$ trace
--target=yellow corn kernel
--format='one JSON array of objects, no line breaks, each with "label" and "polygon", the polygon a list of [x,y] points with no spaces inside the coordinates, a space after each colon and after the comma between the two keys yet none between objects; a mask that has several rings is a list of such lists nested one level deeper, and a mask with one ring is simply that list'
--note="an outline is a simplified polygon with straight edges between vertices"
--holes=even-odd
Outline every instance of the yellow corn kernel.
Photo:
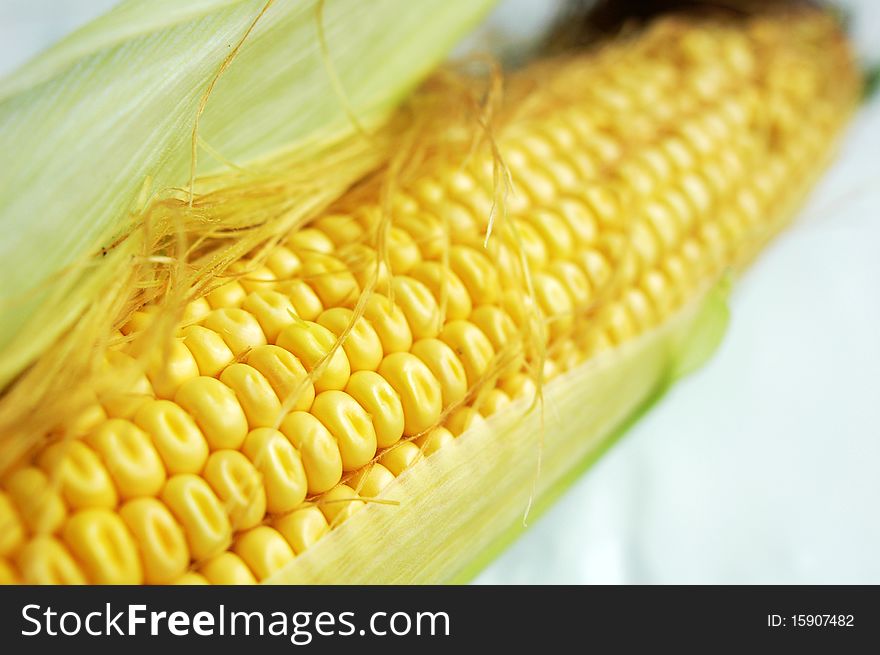
[{"label": "yellow corn kernel", "polygon": [[554,258],[568,258],[574,254],[575,244],[575,238],[566,221],[561,215],[545,209],[528,212],[527,219],[537,231],[542,239],[546,244],[548,250]]},{"label": "yellow corn kernel", "polygon": [[267,267],[272,271],[277,281],[286,281],[297,275],[301,268],[301,260],[295,253],[285,246],[277,246],[272,249],[267,257],[266,262]]},{"label": "yellow corn kernel", "polygon": [[232,307],[240,307],[247,294],[243,286],[237,281],[231,281],[212,290],[205,297],[212,309]]},{"label": "yellow corn kernel", "polygon": [[196,361],[201,375],[215,377],[230,363],[234,360],[234,355],[219,334],[202,326],[192,325],[183,330],[183,343],[191,353]]},{"label": "yellow corn kernel", "polygon": [[56,484],[62,496],[70,507],[75,509],[79,508],[100,507],[112,508],[116,506],[118,498],[116,489],[104,465],[94,450],[81,441],[75,440],[68,440],[53,444],[40,453],[38,464],[47,474],[52,483]]},{"label": "yellow corn kernel", "polygon": [[202,319],[211,311],[211,307],[206,298],[202,297],[194,300],[186,304],[181,321],[181,325],[188,325],[196,322]]},{"label": "yellow corn kernel", "polygon": [[395,220],[395,224],[412,238],[420,250],[422,258],[428,260],[439,259],[443,254],[448,241],[446,228],[442,222],[432,215],[422,212],[414,214],[398,216]]},{"label": "yellow corn kernel", "polygon": [[385,354],[408,351],[412,344],[412,334],[404,313],[398,304],[382,294],[374,293],[368,299],[365,307],[364,316],[369,320],[379,337]]},{"label": "yellow corn kernel", "polygon": [[319,298],[312,288],[304,281],[300,279],[296,279],[282,283],[277,286],[278,291],[287,296],[293,305],[297,316],[303,320],[312,321],[316,320],[324,308]]},{"label": "yellow corn kernel", "polygon": [[[351,368],[352,372],[364,370],[375,371],[381,361],[383,354],[382,344],[376,332],[367,320],[362,315],[355,322],[342,345]],[[352,310],[341,307],[325,310],[318,318],[318,323],[333,333],[339,339],[351,323],[354,314]]]},{"label": "yellow corn kernel", "polygon": [[[364,243],[352,243],[344,246],[337,251],[337,255],[355,277],[360,288],[365,289],[371,284],[377,289],[385,289],[390,278],[389,269],[385,261],[378,261],[377,251]],[[418,250],[415,251],[418,257]]]},{"label": "yellow corn kernel", "polygon": [[212,450],[225,449],[239,449],[249,429],[247,419],[234,391],[217,379],[201,376],[183,384],[175,397],[175,402],[188,412],[195,420]]},{"label": "yellow corn kernel", "polygon": [[405,275],[421,261],[421,253],[416,243],[411,235],[404,230],[397,227],[392,227],[389,231],[388,235],[387,254],[390,267],[392,274],[397,275]]},{"label": "yellow corn kernel", "polygon": [[449,264],[452,270],[460,279],[464,285],[474,305],[489,304],[497,303],[501,294],[501,286],[497,271],[491,260],[484,254],[474,248],[463,246],[453,246],[449,251]]},{"label": "yellow corn kernel", "polygon": [[546,265],[549,258],[547,245],[538,230],[528,222],[522,219],[513,219],[510,230],[504,230],[503,235],[504,246],[503,250],[507,253],[512,263],[502,265],[499,257],[499,268],[508,275],[517,276],[521,275],[521,268],[519,258],[521,252],[525,257],[531,269],[540,269]]},{"label": "yellow corn kernel", "polygon": [[436,423],[442,410],[442,391],[439,383],[430,370],[419,358],[410,353],[394,353],[384,358],[379,368],[378,372],[391,386],[400,398],[404,414],[404,436],[412,436],[419,434]]},{"label": "yellow corn kernel", "polygon": [[135,359],[123,352],[115,350],[111,350],[106,353],[106,364],[105,373],[111,385],[99,393],[99,400],[110,417],[128,418],[134,414],[141,405],[153,397],[153,389],[146,375],[142,373],[140,365]]},{"label": "yellow corn kernel", "polygon": [[588,249],[582,253],[577,257],[576,261],[580,264],[593,288],[602,290],[611,277],[611,267],[605,256],[597,250],[593,249]]},{"label": "yellow corn kernel", "polygon": [[338,444],[324,425],[312,415],[306,412],[296,411],[289,414],[282,422],[280,428],[282,432],[300,453],[308,482],[308,494],[316,494],[326,492],[341,480],[342,473],[342,460]]},{"label": "yellow corn kernel", "polygon": [[359,500],[357,495],[352,488],[344,484],[340,484],[335,487],[323,495],[318,505],[331,527],[343,522],[364,506],[363,501]]},{"label": "yellow corn kernel", "polygon": [[166,476],[164,466],[157,451],[147,434],[129,421],[111,418],[85,440],[101,457],[123,500],[140,496],[152,496],[158,494],[164,484]]},{"label": "yellow corn kernel", "polygon": [[256,579],[247,564],[235,553],[227,551],[208,560],[201,566],[200,571],[209,584],[220,585],[247,585],[256,584]]},{"label": "yellow corn kernel", "polygon": [[327,236],[334,244],[337,248],[344,244],[360,241],[364,236],[364,229],[357,221],[354,217],[342,214],[329,214],[314,221],[313,226]]},{"label": "yellow corn kernel", "polygon": [[260,474],[247,457],[240,452],[231,450],[223,450],[212,453],[208,460],[202,475],[211,487],[225,508],[234,531],[248,529],[260,523],[266,512],[266,496]]},{"label": "yellow corn kernel", "polygon": [[655,325],[656,319],[654,311],[645,293],[638,287],[628,289],[625,293],[623,301],[630,315],[635,322],[640,331],[646,331]]},{"label": "yellow corn kernel", "polygon": [[295,557],[294,552],[282,535],[276,530],[268,526],[257,526],[239,535],[234,546],[234,551],[247,565],[253,573],[257,580],[262,581],[280,570]]},{"label": "yellow corn kernel", "polygon": [[0,491],[0,557],[11,555],[20,546],[24,539],[25,535],[24,525],[9,495]]},{"label": "yellow corn kernel", "polygon": [[90,581],[99,584],[141,584],[143,580],[143,572],[136,542],[120,516],[114,511],[106,509],[85,509],[77,512],[68,519],[63,530],[63,539],[73,555],[82,565]]},{"label": "yellow corn kernel", "polygon": [[407,321],[414,339],[428,338],[436,336],[440,329],[439,318],[439,309],[435,300],[428,287],[421,282],[413,278],[405,276],[395,276],[392,282],[395,303],[399,305]]},{"label": "yellow corn kernel", "polygon": [[230,266],[229,270],[241,274],[238,281],[248,294],[256,292],[270,290],[274,285],[276,278],[273,272],[266,266],[253,267],[253,265],[248,266],[245,262],[239,261]]},{"label": "yellow corn kernel", "polygon": [[108,418],[104,409],[97,401],[97,397],[93,395],[94,401],[89,403],[84,407],[69,418],[65,418],[59,427],[59,431],[62,436],[66,438],[78,437],[87,434],[96,428]]},{"label": "yellow corn kernel", "polygon": [[658,316],[662,317],[670,314],[674,307],[675,300],[671,286],[666,277],[663,273],[657,270],[647,271],[642,280],[641,286],[645,291]]},{"label": "yellow corn kernel", "polygon": [[350,484],[357,492],[358,496],[362,498],[373,498],[378,497],[384,488],[394,481],[395,477],[389,470],[379,463],[374,463],[358,472],[351,480]]},{"label": "yellow corn kernel", "polygon": [[0,557],[0,586],[21,584],[22,581],[17,571],[10,562],[9,562],[4,558]]},{"label": "yellow corn kernel", "polygon": [[467,319],[472,310],[471,298],[466,287],[459,277],[449,268],[437,262],[422,262],[413,268],[409,273],[412,278],[418,280],[430,290],[440,310],[445,310],[445,320]]},{"label": "yellow corn kernel", "polygon": [[344,388],[350,375],[350,365],[343,348],[337,348],[327,361],[322,361],[326,359],[336,343],[336,337],[331,331],[317,323],[306,321],[299,321],[284,330],[279,336],[277,344],[297,357],[309,373],[323,363],[323,370],[314,383],[316,393],[328,390],[339,390]]},{"label": "yellow corn kernel", "polygon": [[135,424],[151,436],[153,443],[169,474],[186,473],[197,473],[201,471],[209,453],[208,443],[192,417],[177,404],[166,400],[146,402],[138,411],[134,418]]},{"label": "yellow corn kernel", "polygon": [[120,507],[119,513],[138,546],[144,572],[144,580],[146,584],[165,584],[173,581],[185,572],[189,563],[189,551],[183,530],[164,504],[154,498],[138,498],[127,502]]},{"label": "yellow corn kernel", "polygon": [[397,477],[424,455],[419,447],[411,441],[406,441],[397,444],[382,454],[378,461],[383,466],[388,470],[396,477]]},{"label": "yellow corn kernel", "polygon": [[668,251],[676,245],[680,237],[679,226],[668,206],[662,202],[656,201],[651,201],[646,204],[644,208],[645,216],[647,222],[659,239],[664,249]]},{"label": "yellow corn kernel", "polygon": [[370,417],[357,401],[346,392],[332,390],[323,392],[317,395],[311,409],[311,414],[321,422],[331,434],[339,446],[344,471],[356,470],[371,460],[377,448],[376,434]]},{"label": "yellow corn kernel", "polygon": [[450,347],[438,339],[423,339],[414,343],[411,349],[411,353],[420,359],[428,368],[440,385],[441,391],[442,406],[447,407],[461,401],[467,393],[468,385],[466,373],[461,360]]},{"label": "yellow corn kernel", "polygon": [[584,202],[576,197],[572,196],[560,199],[558,210],[563,219],[580,247],[595,245],[598,235],[598,221],[594,211]]},{"label": "yellow corn kernel", "polygon": [[213,310],[202,322],[203,327],[218,333],[236,358],[249,350],[258,346],[267,344],[266,338],[260,325],[252,314],[242,309],[236,308],[223,308]]},{"label": "yellow corn kernel", "polygon": [[376,436],[377,448],[385,448],[394,444],[402,437],[404,428],[404,413],[400,398],[397,393],[383,377],[373,371],[361,371],[353,373],[344,391],[357,401],[371,419]]},{"label": "yellow corn kernel", "polygon": [[47,536],[38,536],[29,540],[17,554],[16,561],[24,584],[47,585],[79,585],[88,583],[84,571],[74,559],[64,544],[56,538]]},{"label": "yellow corn kernel", "polygon": [[548,267],[548,271],[558,279],[566,289],[571,297],[575,314],[580,314],[589,307],[592,300],[592,289],[589,280],[581,267],[572,261],[564,260],[555,262]]},{"label": "yellow corn kernel", "polygon": [[320,509],[316,506],[308,506],[278,518],[274,523],[274,527],[278,530],[291,546],[297,555],[301,554],[309,547],[320,539],[329,529],[328,523]]},{"label": "yellow corn kernel", "polygon": [[53,481],[51,481],[43,471],[32,466],[19,469],[9,475],[3,483],[9,497],[18,509],[19,515],[31,533],[38,534],[50,534],[60,529],[67,517],[67,508]]},{"label": "yellow corn kernel", "polygon": [[447,429],[439,425],[421,437],[414,440],[413,443],[418,446],[426,457],[431,455],[450,443],[454,440],[454,435]]},{"label": "yellow corn kernel", "polygon": [[513,399],[524,397],[529,399],[534,398],[537,388],[534,380],[532,376],[525,373],[519,373],[501,382],[500,388]]},{"label": "yellow corn kernel", "polygon": [[303,256],[302,277],[315,292],[325,307],[333,307],[338,306],[353,307],[357,301],[360,293],[360,288],[354,276],[349,270],[344,263],[334,256],[322,254],[307,254]]},{"label": "yellow corn kernel", "polygon": [[503,379],[515,374],[521,369],[523,360],[521,349],[521,334],[513,320],[506,311],[495,305],[484,305],[474,310],[469,319],[488,339],[496,353],[502,353],[507,349],[506,355],[511,360],[498,375]]},{"label": "yellow corn kernel", "polygon": [[267,379],[255,368],[246,364],[238,363],[233,363],[224,370],[220,377],[221,382],[232,389],[247,419],[248,424],[251,428],[273,426],[280,417],[281,411],[281,402]]},{"label": "yellow corn kernel", "polygon": [[171,584],[176,585],[198,586],[210,584],[204,576],[199,573],[189,571],[178,578]]},{"label": "yellow corn kernel", "polygon": [[123,335],[127,336],[136,334],[147,329],[154,319],[159,308],[154,305],[145,307],[141,310],[134,312],[127,321],[120,329]]},{"label": "yellow corn kernel", "polygon": [[313,228],[307,228],[295,231],[287,238],[286,245],[292,250],[298,254],[311,253],[319,253],[328,254],[333,252],[334,246],[333,242],[321,231]]},{"label": "yellow corn kernel", "polygon": [[475,429],[484,426],[485,420],[478,411],[471,407],[461,407],[450,414],[446,421],[446,427],[451,433],[457,437],[466,431],[473,428]]},{"label": "yellow corn kernel", "polygon": [[266,509],[273,514],[288,512],[296,508],[307,497],[308,483],[301,456],[281,432],[270,428],[259,428],[250,432],[242,447],[242,451],[253,464],[262,477],[262,483],[265,489]]},{"label": "yellow corn kernel", "polygon": [[507,393],[497,388],[493,388],[479,400],[479,412],[484,416],[489,416],[499,411],[510,404],[511,400]]},{"label": "yellow corn kernel", "polygon": [[148,378],[157,397],[169,399],[173,398],[180,385],[187,380],[199,376],[199,370],[196,360],[182,340],[173,339],[167,348],[163,348],[156,351],[156,356],[152,357],[146,373]]},{"label": "yellow corn kernel", "polygon": [[636,328],[630,315],[622,304],[618,302],[614,302],[603,311],[602,316],[599,320],[600,324],[604,326],[613,343],[618,344],[631,338],[636,335]]},{"label": "yellow corn kernel", "polygon": [[[283,348],[272,345],[255,347],[247,356],[247,363],[261,373],[267,380],[282,404],[292,403],[291,410],[308,410],[314,400],[315,392],[314,383],[306,380],[308,373],[299,360],[292,354]],[[294,402],[291,397],[294,393],[300,393]]]},{"label": "yellow corn kernel", "polygon": [[606,185],[587,185],[582,192],[581,196],[601,225],[606,226],[614,226],[619,224],[621,220],[621,199],[614,189]]},{"label": "yellow corn kernel", "polygon": [[191,555],[197,561],[209,558],[227,549],[231,540],[232,529],[226,512],[221,502],[204,479],[193,474],[182,474],[170,477],[161,493],[161,499],[178,520],[184,531]]},{"label": "yellow corn kernel", "polygon": [[533,286],[538,306],[542,312],[547,317],[551,341],[570,333],[574,325],[574,302],[570,293],[558,278],[548,273],[538,272],[533,277]]},{"label": "yellow corn kernel", "polygon": [[476,385],[491,366],[495,353],[491,343],[484,333],[475,325],[469,321],[460,320],[447,322],[440,335],[440,339],[450,347],[461,360],[465,371],[469,387]]},{"label": "yellow corn kernel", "polygon": [[247,311],[256,319],[269,343],[275,343],[280,332],[295,321],[297,314],[293,304],[287,296],[279,292],[271,290],[259,290],[249,294],[242,305],[243,310]]}]

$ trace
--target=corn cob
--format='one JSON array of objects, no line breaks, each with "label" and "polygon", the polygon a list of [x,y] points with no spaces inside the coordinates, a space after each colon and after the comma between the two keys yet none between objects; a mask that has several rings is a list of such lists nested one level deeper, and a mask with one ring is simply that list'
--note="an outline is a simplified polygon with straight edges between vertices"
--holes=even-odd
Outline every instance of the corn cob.
[{"label": "corn cob", "polygon": [[[510,420],[531,408],[545,383],[569,382],[593,365],[622,368],[628,342],[644,342],[695,305],[726,272],[743,266],[782,225],[818,171],[857,96],[857,77],[835,23],[818,11],[806,10],[733,22],[662,18],[637,36],[590,53],[536,64],[513,77],[492,148],[454,151],[441,142],[388,200],[368,183],[272,248],[233,266],[229,280],[188,305],[174,341],[144,353],[140,340],[161,309],[146,305],[121,325],[122,345],[106,352],[106,376],[120,383],[96,390],[93,404],[59,425],[37,452],[3,475],[0,496],[0,581],[38,583],[252,583],[280,576],[299,559],[315,558],[322,543],[391,496],[407,504],[405,475],[426,458],[438,461],[500,415]],[[513,188],[498,204],[498,154],[509,170]]]}]

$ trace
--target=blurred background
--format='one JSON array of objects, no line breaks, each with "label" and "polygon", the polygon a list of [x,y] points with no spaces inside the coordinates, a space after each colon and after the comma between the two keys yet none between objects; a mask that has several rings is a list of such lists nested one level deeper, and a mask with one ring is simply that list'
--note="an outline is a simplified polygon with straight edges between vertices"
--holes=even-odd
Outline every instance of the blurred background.
[{"label": "blurred background", "polygon": [[[527,532],[475,580],[485,583],[880,583],[880,368],[880,95],[860,110],[842,144],[840,156],[810,198],[794,225],[773,243],[737,284],[731,297],[732,319],[726,339],[708,365],[679,384],[545,515],[532,521]],[[0,0],[0,76],[10,71],[39,50],[115,4],[115,0]],[[526,44],[542,32],[556,14],[559,0],[502,0],[487,22],[458,49],[503,49],[507,43]],[[880,62],[880,3],[875,0],[832,2],[847,13],[857,50],[867,64]]]}]

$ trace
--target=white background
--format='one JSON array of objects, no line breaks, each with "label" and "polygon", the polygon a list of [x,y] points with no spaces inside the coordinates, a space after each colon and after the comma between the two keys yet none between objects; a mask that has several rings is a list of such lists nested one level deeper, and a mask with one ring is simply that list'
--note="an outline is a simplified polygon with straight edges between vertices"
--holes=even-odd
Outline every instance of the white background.
[{"label": "white background", "polygon": [[[719,351],[703,369],[681,383],[519,540],[477,579],[483,583],[880,583],[880,201],[880,97],[862,109],[847,135],[840,157],[811,198],[795,225],[774,242],[736,287],[732,299],[732,325]],[[0,74],[7,72],[53,40],[114,4],[113,0],[0,0]],[[551,3],[534,0],[506,0],[494,14],[485,33],[523,39],[552,15]],[[869,61],[880,61],[880,1],[840,2],[851,10],[857,48]]]}]

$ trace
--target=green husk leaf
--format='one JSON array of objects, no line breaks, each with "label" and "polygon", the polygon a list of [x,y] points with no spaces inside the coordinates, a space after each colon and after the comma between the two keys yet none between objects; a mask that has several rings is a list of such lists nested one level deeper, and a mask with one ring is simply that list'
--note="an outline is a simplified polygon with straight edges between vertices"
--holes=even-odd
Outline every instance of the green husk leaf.
[{"label": "green husk leaf", "polygon": [[[191,140],[200,102],[212,82],[217,80],[199,124],[199,138],[217,158],[200,151],[197,174],[213,173],[232,163],[246,168],[284,152],[339,142],[383,122],[396,105],[438,62],[491,5],[491,0],[401,0],[300,2],[255,0],[127,1],[34,59],[0,83],[0,228],[5,236],[0,244],[0,383],[2,389],[112,286],[121,264],[137,254],[137,242],[118,243],[119,234],[150,199],[172,187],[187,187],[191,174]],[[327,45],[325,57],[317,34],[320,14]],[[233,52],[232,64],[217,78],[222,63]]]},{"label": "green husk leaf", "polygon": [[[533,521],[660,397],[679,376],[706,361],[722,337],[729,315],[724,284],[686,306],[665,324],[638,339],[607,352],[550,382],[544,388],[543,429],[541,411],[530,407],[525,399],[490,417],[485,425],[469,430],[439,452],[414,464],[384,490],[379,499],[400,504],[368,504],[266,582],[285,584],[409,584],[460,583],[469,580],[524,530],[524,511],[532,500],[529,522]],[[541,430],[544,438],[541,473],[532,499]]]}]

